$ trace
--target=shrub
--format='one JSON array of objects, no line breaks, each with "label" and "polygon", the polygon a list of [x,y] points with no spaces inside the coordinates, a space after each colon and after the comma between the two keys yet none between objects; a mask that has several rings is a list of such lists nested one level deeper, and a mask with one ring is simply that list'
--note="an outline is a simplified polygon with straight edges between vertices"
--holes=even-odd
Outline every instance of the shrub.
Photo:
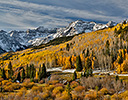
[{"label": "shrub", "polygon": [[27,83],[25,82],[21,85],[24,87],[28,89],[30,89],[35,85],[34,82]]},{"label": "shrub", "polygon": [[60,100],[70,100],[71,98],[68,92],[67,91],[63,91],[61,97],[57,99]]},{"label": "shrub", "polygon": [[122,99],[127,100],[128,96],[128,90],[126,90],[126,91],[120,94],[119,95],[119,99]]},{"label": "shrub", "polygon": [[54,85],[50,85],[45,87],[44,87],[43,91],[45,92],[47,90],[50,92],[52,92],[55,87]]},{"label": "shrub", "polygon": [[120,80],[113,82],[113,85],[116,92],[117,94],[121,89],[122,91],[122,85],[123,85]]},{"label": "shrub", "polygon": [[85,86],[86,88],[95,89],[96,85],[98,87],[101,87],[101,83],[99,78],[91,77],[85,78],[87,77],[82,77],[80,81],[81,81],[82,86]]},{"label": "shrub", "polygon": [[70,86],[72,89],[78,86],[80,84],[78,82],[74,81],[72,81],[70,85]]},{"label": "shrub", "polygon": [[39,97],[34,97],[34,99],[32,100],[40,100]]},{"label": "shrub", "polygon": [[50,81],[57,80],[61,79],[60,78],[60,76],[56,75],[51,75]]},{"label": "shrub", "polygon": [[55,87],[52,92],[54,94],[56,94],[63,91],[65,89],[61,86],[57,86],[59,87]]},{"label": "shrub", "polygon": [[1,82],[5,79],[2,78],[0,78],[0,82]]},{"label": "shrub", "polygon": [[89,94],[86,95],[84,99],[87,100],[96,100],[97,96],[97,95],[96,91],[89,91]]},{"label": "shrub", "polygon": [[55,87],[62,86],[63,87],[65,86],[61,83],[57,83],[56,85],[55,83]]},{"label": "shrub", "polygon": [[22,82],[29,83],[32,81],[30,79],[24,79],[24,81]]},{"label": "shrub", "polygon": [[42,84],[46,82],[44,80],[40,80],[39,83]]},{"label": "shrub", "polygon": [[79,86],[75,87],[76,88],[72,91],[71,92],[73,100],[74,99],[78,99],[83,100],[83,99],[85,95],[85,88],[82,86]]},{"label": "shrub", "polygon": [[119,100],[119,98],[117,94],[116,93],[110,97],[112,98],[110,99],[115,100]]},{"label": "shrub", "polygon": [[5,92],[13,92],[13,88],[10,84],[10,86],[5,86],[4,89]]},{"label": "shrub", "polygon": [[7,86],[11,85],[13,83],[11,82],[7,82],[6,85]]},{"label": "shrub", "polygon": [[104,95],[108,94],[108,90],[106,88],[102,88],[99,92],[99,93]]},{"label": "shrub", "polygon": [[6,85],[7,82],[8,84],[8,80],[3,80],[2,83],[2,85]]},{"label": "shrub", "polygon": [[14,90],[20,89],[21,85],[18,83],[14,83],[10,86],[12,86]]},{"label": "shrub", "polygon": [[40,99],[48,100],[46,99],[50,96],[49,92],[42,92],[44,93],[40,93],[39,96],[42,98]]},{"label": "shrub", "polygon": [[59,80],[51,80],[53,81],[48,81],[48,84],[53,85],[57,84],[58,82],[59,84]]},{"label": "shrub", "polygon": [[110,95],[106,95],[105,97],[104,95],[104,100],[111,100],[111,99]]},{"label": "shrub", "polygon": [[21,88],[17,94],[17,96],[21,97],[26,94],[27,90],[24,86],[23,88]]},{"label": "shrub", "polygon": [[39,91],[39,87],[35,86],[33,86],[32,89],[33,92],[35,92]]},{"label": "shrub", "polygon": [[0,95],[1,100],[5,100],[3,98],[4,96],[1,92]]},{"label": "shrub", "polygon": [[85,87],[81,86],[78,86],[73,90],[77,92],[83,92],[81,91],[85,90]]},{"label": "shrub", "polygon": [[8,99],[13,100],[14,100],[15,96],[15,94],[13,93],[9,93],[8,95]]},{"label": "shrub", "polygon": [[115,91],[114,89],[109,89],[109,94],[112,95],[116,92]]}]

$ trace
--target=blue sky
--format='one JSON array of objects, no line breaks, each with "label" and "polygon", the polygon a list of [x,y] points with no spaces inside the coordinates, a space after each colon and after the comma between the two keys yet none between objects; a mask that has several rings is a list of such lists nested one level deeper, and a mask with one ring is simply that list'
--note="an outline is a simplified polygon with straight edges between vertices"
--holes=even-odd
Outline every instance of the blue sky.
[{"label": "blue sky", "polygon": [[125,1],[119,0],[0,0],[0,30],[2,29],[7,31],[14,30],[22,30],[31,29],[35,28],[39,26],[42,26],[50,28],[58,27],[62,27],[67,25],[71,22],[76,20],[81,19],[85,21],[90,21],[103,22],[103,23],[108,21],[111,20],[119,22],[127,18],[128,14],[128,9],[127,11],[128,4],[128,0],[123,0]]}]

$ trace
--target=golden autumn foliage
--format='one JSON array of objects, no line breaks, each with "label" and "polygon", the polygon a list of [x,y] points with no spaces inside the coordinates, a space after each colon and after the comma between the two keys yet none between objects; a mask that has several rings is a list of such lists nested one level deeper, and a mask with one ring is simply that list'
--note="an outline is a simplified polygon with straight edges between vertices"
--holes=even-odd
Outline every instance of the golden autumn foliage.
[{"label": "golden autumn foliage", "polygon": [[70,96],[68,92],[67,91],[63,91],[61,97],[57,100],[70,100],[71,97]]},{"label": "golden autumn foliage", "polygon": [[122,99],[127,100],[128,98],[128,90],[126,90],[126,91],[120,94],[119,94],[118,98],[119,96],[119,99]]},{"label": "golden autumn foliage", "polygon": [[70,88],[74,88],[78,86],[80,84],[78,82],[74,81],[72,81],[70,86],[72,87]]},{"label": "golden autumn foliage", "polygon": [[55,87],[52,92],[54,94],[56,94],[63,91],[65,89],[63,87],[59,86],[57,87]]},{"label": "golden autumn foliage", "polygon": [[43,99],[47,99],[49,96],[49,92],[45,91],[47,92],[40,93],[39,96]]},{"label": "golden autumn foliage", "polygon": [[29,82],[31,83],[24,82],[22,85],[23,87],[28,88],[32,88],[34,86],[34,82]]},{"label": "golden autumn foliage", "polygon": [[97,92],[92,90],[91,91],[90,89],[89,94],[85,95],[84,99],[86,100],[87,99],[92,100],[96,100],[97,96]]},{"label": "golden autumn foliage", "polygon": [[121,71],[124,72],[128,72],[128,60],[127,60],[123,61],[123,62],[121,66]]},{"label": "golden autumn foliage", "polygon": [[99,91],[98,92],[98,93],[104,95],[104,94],[108,94],[108,92],[107,88],[103,88]]},{"label": "golden autumn foliage", "polygon": [[[94,50],[95,51],[99,49],[98,45],[102,47],[104,47],[104,41],[105,41],[110,38],[112,38],[114,33],[113,34],[114,28],[110,28],[112,29],[99,30],[95,32],[92,32],[84,34],[80,34],[80,35],[74,37],[71,41],[64,43],[60,44],[61,45],[50,46],[46,48],[36,49],[34,49],[30,48],[22,51],[18,51],[14,53],[15,52],[7,53],[3,54],[0,58],[0,64],[1,66],[5,66],[6,69],[9,62],[10,61],[11,61],[14,68],[20,67],[21,65],[23,66],[27,66],[25,65],[30,64],[32,63],[37,66],[38,66],[43,63],[47,63],[48,67],[55,67],[59,66],[64,67],[64,69],[71,68],[73,67],[71,66],[75,66],[76,58],[76,56],[81,55],[81,60],[84,61],[84,56],[80,52],[87,48],[93,48]],[[66,46],[67,43],[70,44],[72,43],[72,45],[69,51],[67,51],[65,50]],[[5,60],[1,59],[3,58],[8,58]],[[71,59],[71,61],[72,65],[70,63],[69,59]],[[60,50],[61,49],[63,50]]]},{"label": "golden autumn foliage", "polygon": [[27,90],[24,86],[23,88],[21,88],[17,94],[17,95],[21,97],[22,96],[26,94]]},{"label": "golden autumn foliage", "polygon": [[[14,71],[19,67],[26,67],[26,65],[34,64],[34,65],[36,69],[36,74],[34,77],[38,82],[38,76],[39,66],[43,64],[44,63],[45,64],[47,68],[56,67],[62,67],[62,69],[69,69],[76,68],[76,57],[79,56],[82,62],[82,66],[85,72],[87,68],[86,66],[89,65],[90,69],[94,69],[109,70],[113,69],[116,72],[120,74],[121,73],[127,73],[128,71],[128,56],[127,52],[128,48],[127,44],[128,44],[127,40],[125,38],[121,39],[123,35],[119,34],[116,37],[114,31],[116,27],[117,31],[120,30],[120,25],[124,29],[128,24],[122,25],[118,24],[118,25],[112,28],[108,28],[103,30],[93,31],[94,32],[80,34],[76,36],[71,40],[67,42],[57,45],[51,45],[47,47],[37,49],[31,48],[24,50],[15,52],[11,52],[5,53],[0,55],[0,66],[5,69],[6,74],[8,77],[8,65],[11,60],[13,67],[13,71]],[[108,100],[112,99],[115,100],[123,100],[121,99],[127,100],[128,98],[127,83],[124,83],[125,80],[121,80],[115,81],[115,78],[114,78],[110,76],[105,76],[98,78],[91,76],[87,78],[82,75],[79,82],[79,76],[77,80],[78,81],[72,81],[70,75],[65,76],[69,78],[70,78],[68,89],[66,92],[67,88],[65,84],[69,83],[67,78],[66,81],[68,82],[63,83],[64,79],[60,79],[63,77],[57,76],[56,74],[52,75],[51,73],[51,77],[49,81],[46,78],[38,83],[30,82],[31,80],[30,79],[26,79],[21,83],[11,82],[14,80],[3,80],[3,78],[0,79],[0,84],[2,91],[9,93],[10,92],[14,92],[14,95],[11,96],[14,97],[16,96],[19,100],[24,100],[22,99],[27,98],[29,100],[33,99],[36,100],[41,100],[39,99],[48,100],[53,100],[51,99],[60,100],[70,100],[71,98],[74,100],[101,100],[99,99]],[[65,49],[67,44],[69,44],[70,48],[69,50]],[[0,93],[0,97],[3,98],[4,94],[5,93],[1,94]],[[123,89],[127,91],[123,92],[122,91]],[[79,73],[76,74],[79,75]],[[98,89],[95,88],[97,87]],[[118,94],[113,94],[116,93]]]},{"label": "golden autumn foliage", "polygon": [[77,92],[83,92],[81,91],[85,90],[85,87],[81,86],[78,86],[73,90]]}]

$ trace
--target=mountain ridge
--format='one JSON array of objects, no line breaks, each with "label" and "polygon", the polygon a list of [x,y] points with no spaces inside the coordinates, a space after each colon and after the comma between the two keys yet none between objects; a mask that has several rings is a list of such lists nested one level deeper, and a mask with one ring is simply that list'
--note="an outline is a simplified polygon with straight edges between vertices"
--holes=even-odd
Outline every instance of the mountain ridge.
[{"label": "mountain ridge", "polygon": [[115,26],[116,24],[115,22],[111,21],[110,21],[106,24],[101,24],[93,22],[87,22],[80,20],[76,20],[78,21],[75,21],[71,23],[66,27],[62,28],[55,28],[51,29],[45,28],[42,26],[40,26],[35,29],[29,29],[25,31],[18,31],[14,30],[14,31],[7,32],[3,30],[0,31],[1,38],[0,42],[0,46],[1,50],[0,53],[4,53],[2,51],[6,51],[7,52],[11,51],[15,51],[19,50],[24,49],[30,46],[38,46],[42,44],[48,43],[49,41],[59,37],[69,36],[73,36],[73,35],[85,32],[85,33],[94,31],[106,28]]}]

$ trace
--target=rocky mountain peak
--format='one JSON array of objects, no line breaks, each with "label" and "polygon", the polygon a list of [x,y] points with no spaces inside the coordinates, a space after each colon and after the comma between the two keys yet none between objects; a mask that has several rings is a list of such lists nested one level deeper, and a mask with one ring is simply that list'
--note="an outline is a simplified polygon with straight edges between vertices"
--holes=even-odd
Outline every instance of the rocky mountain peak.
[{"label": "rocky mountain peak", "polygon": [[70,36],[81,33],[86,32],[84,33],[94,31],[101,29],[108,28],[106,27],[111,27],[116,25],[116,23],[112,21],[110,21],[106,24],[98,24],[94,22],[86,22],[81,20],[77,20],[75,21],[70,23],[67,27],[61,28],[55,28],[51,29],[45,28],[42,26],[39,27],[35,29],[29,29],[26,31],[19,31],[13,30],[15,31],[8,32],[1,30],[0,33],[0,48],[1,50],[10,51],[15,51],[21,49],[25,49],[25,47],[27,47],[31,45],[32,46],[37,46],[41,44],[46,43],[53,39],[58,38],[56,37]]}]

